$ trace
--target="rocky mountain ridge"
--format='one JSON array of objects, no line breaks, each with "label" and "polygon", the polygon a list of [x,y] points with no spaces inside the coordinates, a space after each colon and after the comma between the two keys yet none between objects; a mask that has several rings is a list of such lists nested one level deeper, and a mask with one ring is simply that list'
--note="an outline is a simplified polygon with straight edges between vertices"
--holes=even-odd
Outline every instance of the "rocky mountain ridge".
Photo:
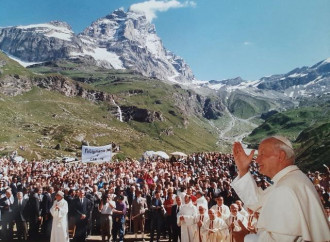
[{"label": "rocky mountain ridge", "polygon": [[164,48],[161,39],[157,36],[154,24],[149,23],[144,14],[131,11],[126,12],[122,9],[118,9],[105,17],[95,21],[81,33],[76,35],[67,23],[59,21],[54,21],[44,24],[0,28],[0,49],[9,54],[25,62],[42,62],[65,58],[86,56],[90,56],[95,59],[97,65],[107,68],[136,70],[145,76],[176,82],[189,82],[195,78],[191,70],[184,60],[168,50]]},{"label": "rocky mountain ridge", "polygon": [[330,57],[310,67],[306,67],[297,68],[285,74],[278,74],[267,77],[263,77],[258,80],[252,81],[246,81],[239,77],[232,79],[218,81],[216,79],[200,85],[216,90],[221,90],[231,92],[238,90],[256,96],[273,97],[277,96],[284,100],[290,100],[294,101],[300,98],[312,98],[329,94],[330,92]]}]

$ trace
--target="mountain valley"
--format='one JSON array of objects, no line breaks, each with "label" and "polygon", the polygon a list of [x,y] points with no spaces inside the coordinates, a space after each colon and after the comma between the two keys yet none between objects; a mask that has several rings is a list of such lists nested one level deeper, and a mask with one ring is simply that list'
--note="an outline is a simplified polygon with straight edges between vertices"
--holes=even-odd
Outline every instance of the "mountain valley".
[{"label": "mountain valley", "polygon": [[231,146],[234,141],[243,141],[247,148],[255,148],[262,139],[270,135],[281,134],[288,136],[293,143],[297,154],[297,164],[304,169],[319,169],[324,164],[330,165],[330,125],[330,59],[324,60],[310,67],[297,68],[285,74],[278,74],[251,81],[244,80],[240,77],[224,80],[197,81],[189,66],[184,60],[165,48],[156,33],[155,26],[148,22],[143,14],[120,9],[95,21],[81,33],[75,34],[67,23],[56,21],[44,24],[0,28],[0,77],[0,121],[2,125],[0,132],[0,154],[7,154],[17,149],[20,155],[29,158],[51,158],[68,156],[79,157],[81,145],[104,145],[112,142],[116,150],[118,159],[128,156],[139,157],[146,150],[163,150],[169,153],[176,151],[190,152],[213,151],[231,152]]}]

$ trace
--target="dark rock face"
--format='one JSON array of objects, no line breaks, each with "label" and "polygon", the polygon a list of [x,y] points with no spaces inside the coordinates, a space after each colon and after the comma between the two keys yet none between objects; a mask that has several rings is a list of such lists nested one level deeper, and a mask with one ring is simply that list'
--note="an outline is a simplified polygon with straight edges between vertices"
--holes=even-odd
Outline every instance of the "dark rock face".
[{"label": "dark rock face", "polygon": [[34,79],[34,84],[39,87],[47,89],[53,91],[57,91],[63,94],[63,95],[71,97],[72,96],[79,96],[85,99],[95,102],[110,102],[113,98],[110,94],[99,91],[85,89],[78,83],[69,80],[61,76],[55,76],[57,75],[53,76],[49,76],[37,78]]},{"label": "dark rock face", "polygon": [[273,115],[278,113],[278,111],[276,110],[272,110],[266,113],[262,113],[261,115],[261,119],[265,120],[272,116]]},{"label": "dark rock face", "polygon": [[121,106],[121,108],[123,116],[123,120],[126,122],[130,121],[131,120],[139,122],[147,122],[149,123],[157,121],[163,121],[163,118],[161,112],[151,111],[147,109],[144,109],[133,106]]},{"label": "dark rock face", "polygon": [[[182,93],[175,92],[172,97],[176,105],[184,116],[198,115],[208,119],[216,119],[222,115],[222,113],[225,109],[224,105],[219,98],[215,97],[211,98],[200,95],[190,90],[186,90],[186,92]],[[171,113],[171,114],[175,116],[175,113]]]},{"label": "dark rock face", "polygon": [[210,80],[209,83],[212,84],[224,84],[229,86],[233,86],[241,84],[241,83],[245,81],[240,77],[238,77],[236,78],[230,79],[218,81],[219,80]]},{"label": "dark rock face", "polygon": [[216,119],[223,114],[220,113],[223,111],[224,111],[222,107],[220,102],[218,101],[213,101],[209,98],[206,98],[205,103],[204,101],[203,112],[203,116],[208,119]]}]

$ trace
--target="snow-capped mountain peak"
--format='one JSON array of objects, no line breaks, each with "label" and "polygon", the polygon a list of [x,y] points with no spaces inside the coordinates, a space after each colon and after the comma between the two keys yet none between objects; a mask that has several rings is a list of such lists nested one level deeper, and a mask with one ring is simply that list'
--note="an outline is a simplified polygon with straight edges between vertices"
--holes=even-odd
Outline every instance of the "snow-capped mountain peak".
[{"label": "snow-capped mountain peak", "polygon": [[238,90],[248,93],[255,96],[267,96],[271,95],[291,98],[296,99],[300,97],[312,97],[325,94],[330,92],[330,57],[310,67],[305,66],[300,68],[297,68],[285,74],[280,74],[263,77],[258,80],[252,81],[246,81],[239,78],[217,81],[213,80],[201,85],[217,90],[222,90],[230,92]]},{"label": "snow-capped mountain peak", "polygon": [[126,12],[122,9],[118,9],[110,14],[95,21],[80,34],[75,35],[67,23],[55,21],[45,24],[0,28],[0,49],[13,56],[24,61],[36,62],[81,56],[91,56],[97,61],[98,65],[106,68],[125,69],[132,69],[137,71],[146,76],[177,82],[191,82],[194,78],[192,71],[182,58],[165,49],[161,40],[157,35],[155,26],[148,21],[144,13],[133,11]]}]

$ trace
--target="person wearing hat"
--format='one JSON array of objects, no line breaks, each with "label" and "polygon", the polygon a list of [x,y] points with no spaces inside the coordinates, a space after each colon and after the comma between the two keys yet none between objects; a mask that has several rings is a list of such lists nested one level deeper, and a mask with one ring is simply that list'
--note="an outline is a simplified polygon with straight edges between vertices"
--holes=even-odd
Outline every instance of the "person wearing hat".
[{"label": "person wearing hat", "polygon": [[256,236],[250,234],[246,236],[245,241],[329,241],[330,237],[330,232],[329,225],[318,194],[309,178],[294,164],[295,158],[295,154],[291,143],[287,138],[280,136],[273,136],[265,139],[260,143],[257,156],[256,161],[259,166],[259,172],[271,178],[274,184],[264,190],[258,188],[252,176],[248,170],[253,158],[254,150],[247,156],[240,142],[235,142],[233,146],[233,152],[238,171],[238,177],[233,181],[232,186],[247,207],[255,211],[260,210],[260,216],[257,224],[258,232]]},{"label": "person wearing hat", "polygon": [[64,194],[61,190],[56,193],[54,204],[50,210],[51,214],[53,217],[52,226],[51,237],[50,242],[69,242],[67,215],[68,211],[68,205],[65,199],[64,198]]}]

